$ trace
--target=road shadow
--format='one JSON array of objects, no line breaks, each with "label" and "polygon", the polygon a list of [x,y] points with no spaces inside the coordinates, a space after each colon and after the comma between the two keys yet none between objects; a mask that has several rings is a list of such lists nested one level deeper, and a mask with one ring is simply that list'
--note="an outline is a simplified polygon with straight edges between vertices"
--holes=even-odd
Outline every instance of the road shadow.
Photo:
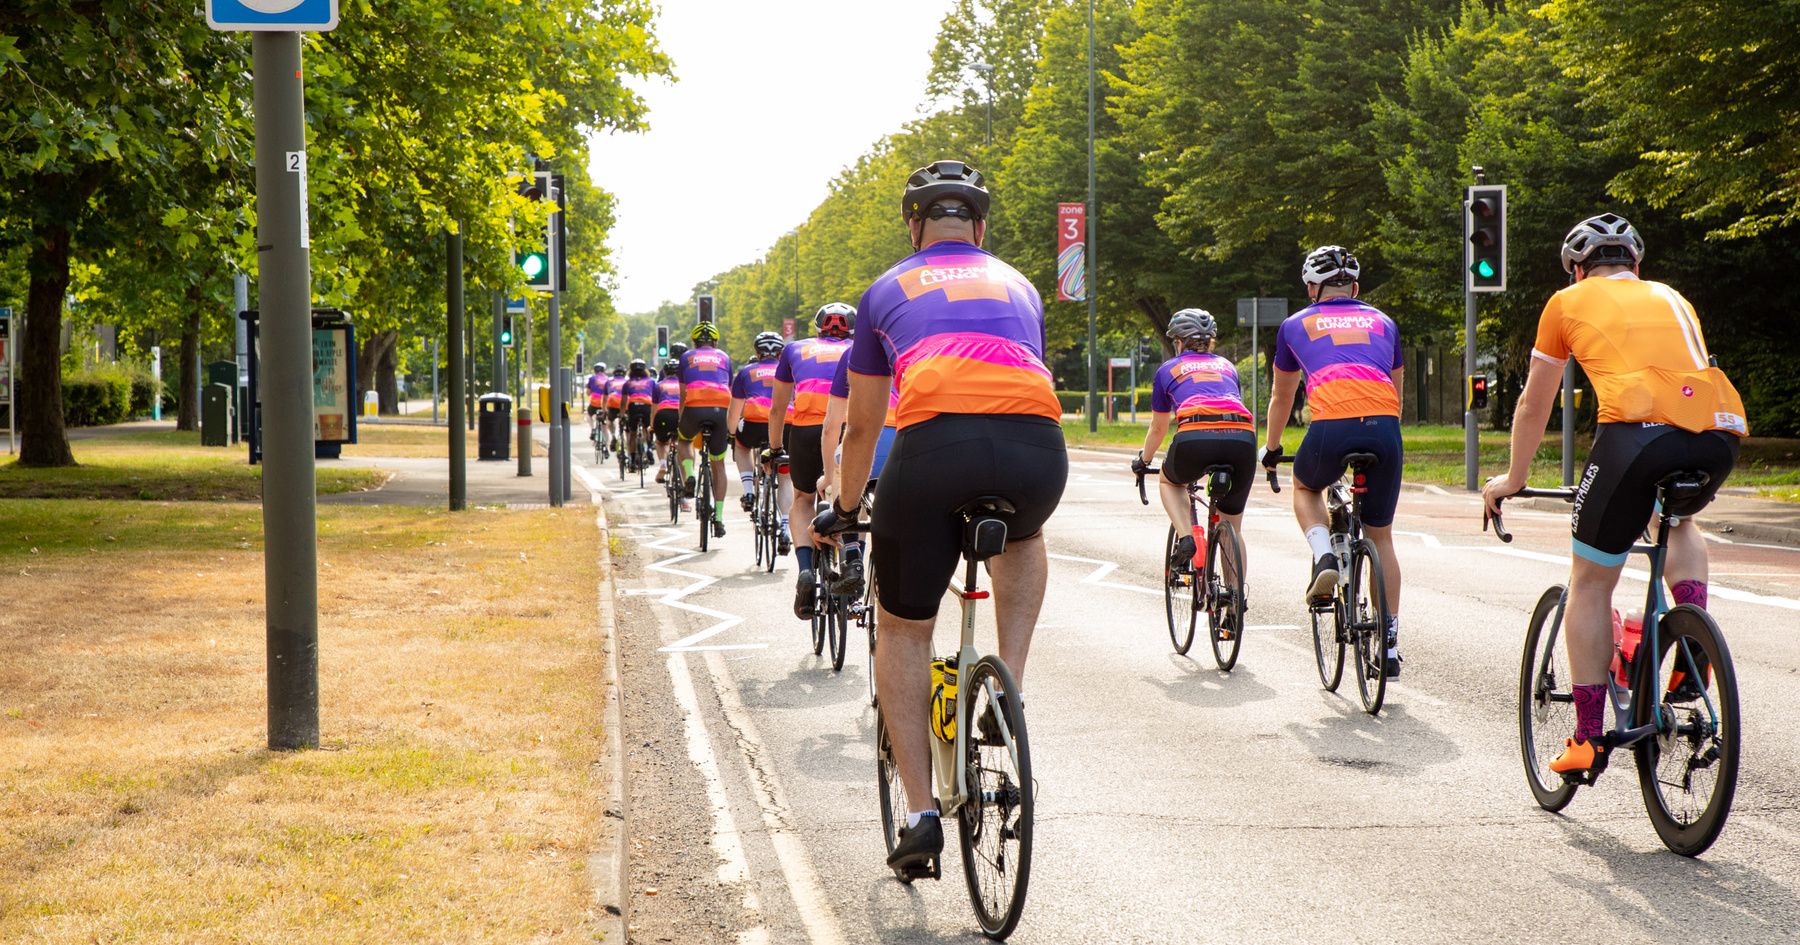
[{"label": "road shadow", "polygon": [[1405,705],[1389,703],[1377,717],[1364,712],[1352,693],[1347,700],[1341,686],[1337,694],[1320,691],[1326,714],[1311,721],[1295,721],[1284,728],[1320,762],[1333,767],[1356,769],[1403,777],[1457,761],[1463,755],[1459,743],[1434,726],[1410,715]]},{"label": "road shadow", "polygon": [[[867,915],[877,941],[885,943],[919,943],[923,945],[939,945],[977,943],[991,941],[974,930],[974,917],[964,912],[969,929],[950,932],[929,928],[925,898],[916,886],[931,880],[921,880],[911,884],[903,884],[889,873],[869,882],[867,889]],[[948,836],[940,883],[955,884],[959,894],[964,884],[954,836]]]},{"label": "road shadow", "polygon": [[1273,698],[1278,694],[1275,689],[1258,681],[1256,673],[1241,664],[1231,672],[1219,671],[1208,650],[1197,658],[1172,653],[1166,654],[1170,665],[1179,674],[1175,679],[1142,676],[1144,681],[1160,690],[1167,699],[1200,708],[1230,708]]},{"label": "road shadow", "polygon": [[843,671],[834,673],[830,670],[829,661],[823,656],[814,657],[809,651],[794,664],[786,675],[779,678],[740,679],[740,696],[746,707],[777,709],[808,709],[842,704],[860,699],[866,703],[869,692],[863,668],[847,660]]}]

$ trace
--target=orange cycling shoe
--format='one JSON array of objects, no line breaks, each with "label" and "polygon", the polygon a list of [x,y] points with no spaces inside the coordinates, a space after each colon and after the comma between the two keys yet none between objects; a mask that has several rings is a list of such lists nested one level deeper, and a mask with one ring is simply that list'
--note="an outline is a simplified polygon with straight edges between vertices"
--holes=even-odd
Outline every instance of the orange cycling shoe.
[{"label": "orange cycling shoe", "polygon": [[1602,735],[1580,741],[1569,737],[1565,742],[1565,750],[1548,764],[1551,770],[1562,775],[1565,780],[1591,785],[1594,780],[1607,766],[1613,745],[1607,736]]}]

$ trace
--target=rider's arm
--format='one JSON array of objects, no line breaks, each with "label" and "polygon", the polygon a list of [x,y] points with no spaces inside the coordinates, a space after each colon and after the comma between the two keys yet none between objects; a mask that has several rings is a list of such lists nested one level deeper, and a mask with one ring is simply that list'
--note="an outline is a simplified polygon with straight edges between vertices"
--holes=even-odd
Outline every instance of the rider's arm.
[{"label": "rider's arm", "polygon": [[842,436],[842,427],[848,412],[848,398],[832,396],[828,398],[826,411],[821,432],[823,472],[821,482],[823,486],[829,488],[834,484],[838,465],[836,456]]},{"label": "rider's arm", "polygon": [[1153,465],[1155,461],[1155,454],[1161,446],[1169,427],[1171,415],[1167,413],[1157,412],[1152,414],[1145,440],[1142,446],[1140,454],[1142,462],[1148,465]]},{"label": "rider's arm", "polygon": [[775,381],[772,386],[771,401],[771,409],[769,417],[769,441],[771,450],[783,448],[783,430],[786,420],[787,407],[792,398],[794,386],[792,382]]},{"label": "rider's arm", "polygon": [[735,434],[742,416],[744,399],[735,397],[730,400],[726,429],[728,433]]},{"label": "rider's arm", "polygon": [[848,399],[847,426],[843,441],[843,457],[839,469],[838,496],[860,497],[866,489],[876,447],[885,422],[892,380],[889,376],[863,376],[853,370],[847,375],[850,394]]},{"label": "rider's arm", "polygon": [[1527,484],[1530,465],[1542,440],[1548,420],[1554,406],[1563,371],[1562,366],[1535,356],[1531,361],[1527,382],[1517,404],[1512,426],[1509,467],[1505,478],[1491,488],[1491,495],[1501,497],[1512,494]]},{"label": "rider's arm", "polygon": [[1271,395],[1267,417],[1266,445],[1272,450],[1281,445],[1282,433],[1291,414],[1301,377],[1301,372],[1276,369],[1273,373]]}]

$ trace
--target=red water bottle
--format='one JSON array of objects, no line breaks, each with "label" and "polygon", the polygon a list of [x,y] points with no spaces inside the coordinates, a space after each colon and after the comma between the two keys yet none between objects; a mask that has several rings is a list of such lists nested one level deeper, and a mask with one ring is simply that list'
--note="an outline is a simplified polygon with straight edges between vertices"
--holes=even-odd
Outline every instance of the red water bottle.
[{"label": "red water bottle", "polygon": [[1192,535],[1194,543],[1193,566],[1196,571],[1200,570],[1203,566],[1206,545],[1205,526],[1196,521],[1192,529]]},{"label": "red water bottle", "polygon": [[1630,667],[1641,642],[1642,632],[1642,615],[1638,611],[1623,615],[1615,608],[1612,612],[1612,625],[1615,650],[1612,666],[1613,678],[1621,688],[1628,688]]}]

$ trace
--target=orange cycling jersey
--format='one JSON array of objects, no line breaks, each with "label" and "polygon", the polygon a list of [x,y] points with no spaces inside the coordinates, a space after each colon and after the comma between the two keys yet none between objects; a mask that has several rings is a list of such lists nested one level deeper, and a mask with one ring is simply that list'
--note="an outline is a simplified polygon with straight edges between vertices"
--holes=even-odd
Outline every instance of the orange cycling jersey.
[{"label": "orange cycling jersey", "polygon": [[1605,278],[1587,278],[1553,295],[1541,315],[1533,356],[1559,366],[1573,355],[1593,383],[1599,404],[1598,422],[1636,422],[1669,424],[1694,432],[1719,430],[1747,436],[1747,425],[1741,398],[1725,374],[1712,364],[1692,305],[1671,287],[1624,272]]}]

